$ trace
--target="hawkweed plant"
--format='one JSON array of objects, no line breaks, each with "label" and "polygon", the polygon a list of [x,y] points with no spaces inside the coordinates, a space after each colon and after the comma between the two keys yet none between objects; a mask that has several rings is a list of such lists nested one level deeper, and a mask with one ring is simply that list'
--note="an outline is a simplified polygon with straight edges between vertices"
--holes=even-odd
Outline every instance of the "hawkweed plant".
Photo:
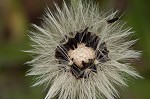
[{"label": "hawkweed plant", "polygon": [[31,31],[29,37],[34,42],[32,45],[33,49],[28,51],[34,55],[34,59],[28,62],[32,67],[27,74],[36,76],[36,83],[32,86],[43,85],[49,89],[45,99],[49,99],[53,98],[57,96],[60,99],[97,99],[102,98],[113,99],[119,97],[119,93],[116,88],[117,86],[122,87],[127,86],[127,81],[128,77],[132,77],[136,78],[141,77],[131,65],[131,61],[140,57],[140,52],[133,50],[130,48],[137,40],[130,40],[129,37],[133,33],[130,28],[124,29],[124,23],[118,20],[117,15],[117,11],[113,12],[113,11],[104,12],[106,11],[100,11],[97,5],[91,2],[87,3],[84,3],[80,0],[72,0],[70,6],[66,5],[65,1],[64,1],[61,9],[55,4],[56,9],[55,14],[48,9],[47,8],[46,13],[43,17],[43,22],[41,26],[33,25],[35,29],[34,31]]}]

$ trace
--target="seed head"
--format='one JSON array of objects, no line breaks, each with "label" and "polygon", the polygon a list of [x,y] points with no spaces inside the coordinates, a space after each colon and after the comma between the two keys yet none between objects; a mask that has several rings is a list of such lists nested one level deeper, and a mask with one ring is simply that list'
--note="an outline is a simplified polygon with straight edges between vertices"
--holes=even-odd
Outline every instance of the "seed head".
[{"label": "seed head", "polygon": [[33,66],[27,75],[31,75],[38,76],[37,82],[32,86],[41,85],[46,85],[49,89],[45,99],[51,99],[58,95],[58,99],[92,99],[103,98],[114,99],[119,96],[118,92],[115,87],[117,85],[121,87],[123,86],[127,86],[126,82],[127,76],[134,77],[140,77],[136,71],[130,66],[130,61],[139,57],[140,53],[130,48],[135,42],[137,40],[129,40],[128,36],[132,34],[131,28],[123,29],[124,24],[116,17],[117,12],[109,11],[110,12],[101,11],[101,13],[96,4],[87,3],[83,3],[79,0],[79,2],[73,3],[69,8],[64,1],[63,5],[61,10],[56,4],[56,12],[52,13],[49,9],[46,11],[46,15],[43,18],[44,21],[41,27],[36,25],[32,25],[37,29],[29,34],[31,34],[30,39],[34,42],[32,50],[28,51],[35,55],[34,59],[28,63]]}]

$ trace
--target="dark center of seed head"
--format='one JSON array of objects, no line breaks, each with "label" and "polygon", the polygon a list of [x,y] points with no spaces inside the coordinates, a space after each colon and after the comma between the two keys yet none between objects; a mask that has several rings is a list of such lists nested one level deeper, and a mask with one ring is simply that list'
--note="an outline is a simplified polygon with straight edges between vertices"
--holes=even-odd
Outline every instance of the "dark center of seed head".
[{"label": "dark center of seed head", "polygon": [[96,73],[97,71],[96,67],[95,60],[99,62],[105,62],[109,60],[108,55],[109,51],[107,49],[105,42],[102,43],[98,46],[100,39],[100,38],[93,33],[89,32],[88,33],[88,28],[87,28],[81,32],[77,32],[75,36],[73,38],[69,38],[66,36],[65,35],[65,39],[68,39],[66,43],[64,44],[60,44],[56,49],[55,55],[56,59],[58,59],[60,64],[65,64],[70,66],[71,68],[70,72],[78,79],[81,78],[87,78],[88,75],[89,77],[89,73],[87,71],[91,72],[91,71]]}]

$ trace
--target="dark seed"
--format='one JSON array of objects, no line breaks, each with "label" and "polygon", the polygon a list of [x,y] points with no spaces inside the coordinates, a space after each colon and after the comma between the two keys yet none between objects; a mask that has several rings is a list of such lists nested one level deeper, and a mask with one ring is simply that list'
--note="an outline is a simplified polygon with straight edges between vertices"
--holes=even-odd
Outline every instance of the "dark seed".
[{"label": "dark seed", "polygon": [[114,18],[106,21],[109,23],[113,23],[119,19],[117,16],[116,18]]}]

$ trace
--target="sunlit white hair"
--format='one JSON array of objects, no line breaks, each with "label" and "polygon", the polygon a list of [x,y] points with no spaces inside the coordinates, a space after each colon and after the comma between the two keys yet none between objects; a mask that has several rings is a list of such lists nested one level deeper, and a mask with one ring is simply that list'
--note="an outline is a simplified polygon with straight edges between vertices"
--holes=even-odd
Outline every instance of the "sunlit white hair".
[{"label": "sunlit white hair", "polygon": [[[101,13],[96,4],[87,3],[83,3],[79,0],[76,4],[73,3],[68,7],[64,1],[63,5],[61,10],[56,4],[56,12],[52,13],[48,8],[46,14],[43,18],[44,21],[41,26],[33,25],[37,31],[30,31],[30,37],[34,44],[32,45],[34,49],[27,51],[32,53],[35,55],[32,61],[28,62],[32,67],[28,74],[28,75],[32,75],[37,76],[37,82],[32,86],[42,85],[46,85],[49,89],[45,99],[50,99],[54,97],[58,96],[58,99],[96,99],[103,98],[114,99],[115,97],[119,97],[119,94],[115,87],[116,85],[120,87],[127,86],[126,81],[127,77],[140,77],[136,71],[130,65],[130,61],[139,57],[140,53],[130,48],[137,40],[129,40],[128,37],[133,33],[130,28],[123,29],[124,23],[120,21],[118,21],[109,24],[107,21],[112,19],[116,17],[117,12],[113,12],[111,11],[107,12],[103,11]],[[69,36],[69,33],[73,33],[75,35],[76,31],[79,31],[84,29],[89,26],[89,31],[96,34],[97,36],[101,38],[100,43],[104,41],[107,45],[109,52],[108,56],[110,60],[106,62],[98,64],[97,69],[97,73],[93,73],[92,75],[87,78],[76,79],[70,72],[60,70],[60,66],[64,66],[68,71],[70,68],[69,66],[62,64],[58,64],[55,55],[55,51],[61,40],[65,38],[65,36]]]}]

